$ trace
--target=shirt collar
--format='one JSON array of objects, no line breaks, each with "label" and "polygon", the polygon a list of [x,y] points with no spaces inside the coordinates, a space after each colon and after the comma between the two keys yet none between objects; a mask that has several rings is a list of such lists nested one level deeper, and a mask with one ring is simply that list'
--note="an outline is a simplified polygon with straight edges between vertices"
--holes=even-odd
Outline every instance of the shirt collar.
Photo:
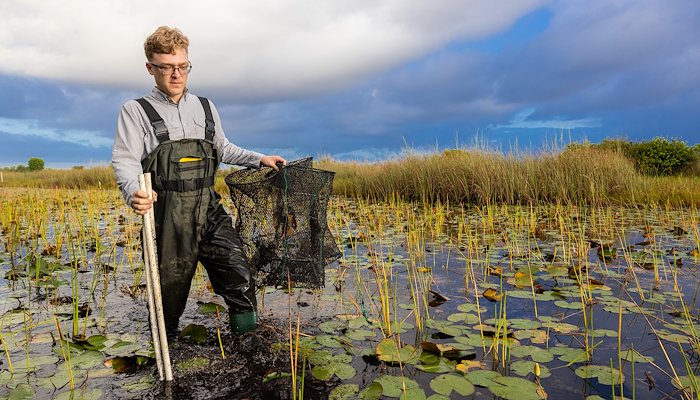
[{"label": "shirt collar", "polygon": [[[167,94],[157,87],[153,87],[151,94],[156,100],[168,104],[176,105]],[[185,88],[183,95],[180,100],[180,102],[186,102],[188,95],[188,88]]]}]

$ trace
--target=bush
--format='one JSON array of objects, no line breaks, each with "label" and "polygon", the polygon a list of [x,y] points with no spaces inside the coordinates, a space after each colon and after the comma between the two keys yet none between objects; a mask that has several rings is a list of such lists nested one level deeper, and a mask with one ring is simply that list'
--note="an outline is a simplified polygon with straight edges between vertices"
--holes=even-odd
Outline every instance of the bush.
[{"label": "bush", "polygon": [[658,137],[648,142],[642,142],[634,144],[632,151],[632,155],[638,170],[643,174],[655,176],[662,176],[675,175],[680,173],[696,161],[697,153],[684,142],[676,139],[670,141],[664,138]]},{"label": "bush", "polygon": [[45,166],[44,160],[40,158],[30,158],[28,161],[28,170],[31,171],[39,171],[44,169],[44,164]]}]

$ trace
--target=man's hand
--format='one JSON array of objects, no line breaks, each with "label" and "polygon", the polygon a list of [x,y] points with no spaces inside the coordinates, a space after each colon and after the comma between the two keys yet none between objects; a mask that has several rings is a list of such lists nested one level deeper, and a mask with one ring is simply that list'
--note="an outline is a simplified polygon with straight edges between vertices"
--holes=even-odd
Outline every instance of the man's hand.
[{"label": "man's hand", "polygon": [[131,206],[138,215],[143,215],[151,208],[153,203],[157,201],[157,193],[153,191],[153,200],[149,199],[147,193],[140,190],[133,193],[131,201]]},{"label": "man's hand", "polygon": [[269,155],[267,156],[263,156],[260,161],[261,166],[267,166],[273,168],[274,170],[278,170],[277,163],[281,163],[286,166],[286,160],[283,158],[277,155]]}]

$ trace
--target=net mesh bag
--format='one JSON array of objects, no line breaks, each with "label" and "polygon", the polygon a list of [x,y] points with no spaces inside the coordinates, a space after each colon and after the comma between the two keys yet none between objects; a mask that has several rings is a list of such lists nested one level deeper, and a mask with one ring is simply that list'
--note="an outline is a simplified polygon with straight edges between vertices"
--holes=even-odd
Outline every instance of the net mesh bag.
[{"label": "net mesh bag", "polygon": [[257,285],[262,286],[287,286],[290,280],[292,287],[319,288],[324,286],[324,267],[339,258],[341,254],[327,224],[327,203],[332,192],[333,172],[312,168],[312,157],[291,162],[276,171],[268,167],[238,170],[228,175],[225,179],[238,214],[236,224]]}]

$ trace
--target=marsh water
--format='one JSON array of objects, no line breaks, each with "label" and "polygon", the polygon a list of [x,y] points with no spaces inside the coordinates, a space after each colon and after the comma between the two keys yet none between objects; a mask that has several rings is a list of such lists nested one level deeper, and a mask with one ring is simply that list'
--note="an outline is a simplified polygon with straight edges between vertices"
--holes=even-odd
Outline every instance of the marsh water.
[{"label": "marsh water", "polygon": [[291,370],[296,365],[296,398],[531,399],[695,398],[700,342],[698,318],[698,210],[657,207],[492,206],[482,207],[332,200],[328,219],[344,257],[327,267],[324,289],[261,288],[258,296],[261,322],[257,330],[238,338],[230,334],[220,299],[213,293],[204,272],[198,272],[180,325],[183,335],[170,344],[176,380],[168,386],[158,381],[153,358],[139,242],[140,220],[123,206],[115,191],[0,190],[0,239],[1,299],[0,398],[252,398],[293,398]]}]

